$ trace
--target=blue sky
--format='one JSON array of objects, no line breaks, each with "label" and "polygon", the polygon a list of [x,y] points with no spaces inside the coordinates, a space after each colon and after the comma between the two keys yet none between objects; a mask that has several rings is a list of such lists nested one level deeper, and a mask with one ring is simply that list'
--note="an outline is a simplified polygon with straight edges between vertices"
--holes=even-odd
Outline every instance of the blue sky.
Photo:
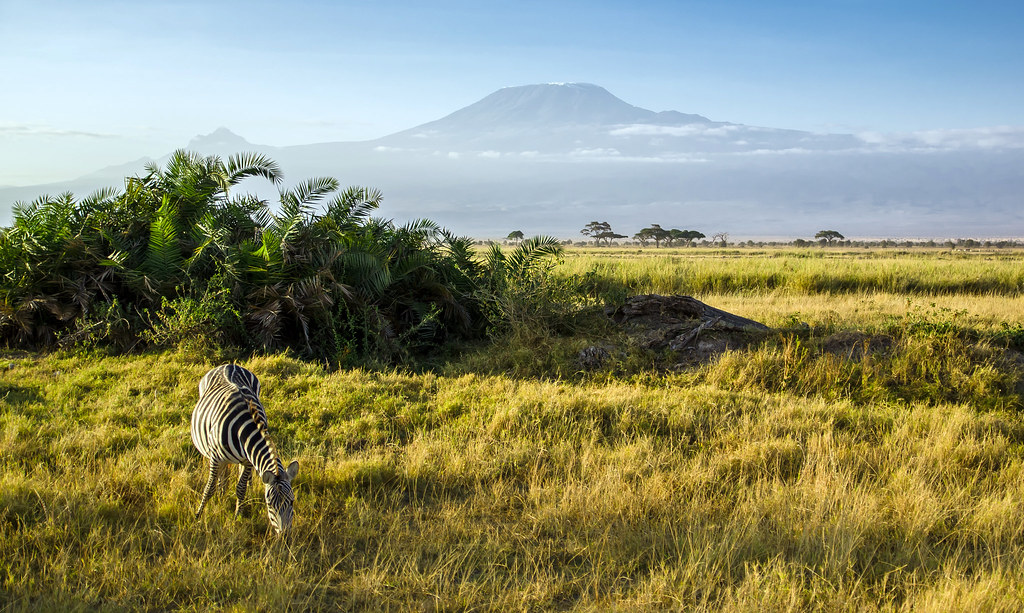
[{"label": "blue sky", "polygon": [[375,138],[441,117],[504,86],[566,81],[595,82],[630,103],[650,109],[698,113],[720,121],[825,132],[902,132],[1024,125],[1024,2],[979,0],[958,2],[902,0],[716,1],[463,2],[459,1],[177,1],[171,2],[0,0],[0,185],[27,184],[70,178],[107,165],[165,153],[223,125],[254,142],[275,145]]}]

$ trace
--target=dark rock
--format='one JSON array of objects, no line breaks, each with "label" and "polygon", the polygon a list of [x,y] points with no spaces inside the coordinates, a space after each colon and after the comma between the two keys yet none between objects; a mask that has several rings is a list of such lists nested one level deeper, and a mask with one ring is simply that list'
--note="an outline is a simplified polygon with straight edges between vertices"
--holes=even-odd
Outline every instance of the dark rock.
[{"label": "dark rock", "polygon": [[708,361],[725,351],[747,345],[756,336],[770,329],[761,323],[717,309],[691,297],[679,295],[642,295],[630,297],[620,306],[606,310],[606,314],[623,328],[638,346],[644,349],[657,351],[671,349],[681,361],[676,367],[682,368]]},{"label": "dark rock", "polygon": [[585,370],[594,370],[599,368],[605,364],[612,357],[610,352],[606,348],[598,346],[591,346],[583,349],[579,352],[577,360],[580,366]]}]

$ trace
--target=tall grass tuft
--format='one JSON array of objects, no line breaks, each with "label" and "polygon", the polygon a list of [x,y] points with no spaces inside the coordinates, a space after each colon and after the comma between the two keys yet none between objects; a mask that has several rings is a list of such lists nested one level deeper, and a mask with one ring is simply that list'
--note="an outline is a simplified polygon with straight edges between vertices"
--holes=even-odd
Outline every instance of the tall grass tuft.
[{"label": "tall grass tuft", "polygon": [[804,338],[795,334],[783,334],[753,349],[729,352],[700,371],[698,380],[715,386],[838,399],[849,399],[859,402],[894,402],[969,403],[984,409],[1021,408],[1021,402],[1016,387],[1024,373],[1003,356],[1003,352],[982,342],[972,342],[951,331],[924,335],[907,334],[886,340],[883,348],[873,348],[869,338],[831,348],[825,340]]}]

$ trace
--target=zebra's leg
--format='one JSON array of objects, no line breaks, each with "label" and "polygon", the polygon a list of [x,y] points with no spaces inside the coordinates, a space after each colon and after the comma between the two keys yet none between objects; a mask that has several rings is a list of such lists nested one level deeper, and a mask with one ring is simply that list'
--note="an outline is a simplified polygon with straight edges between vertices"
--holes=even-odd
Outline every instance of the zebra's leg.
[{"label": "zebra's leg", "polygon": [[230,491],[230,482],[231,462],[223,461],[220,466],[218,477],[218,484],[220,485],[221,489],[225,495]]},{"label": "zebra's leg", "polygon": [[217,482],[221,467],[222,461],[211,458],[209,466],[209,474],[201,502],[195,515],[196,519],[200,516],[205,506],[212,495]]},{"label": "zebra's leg", "polygon": [[250,480],[252,471],[252,467],[240,463],[239,468],[240,468],[238,481],[236,487],[236,497],[237,497],[235,514],[239,517],[244,499]]}]

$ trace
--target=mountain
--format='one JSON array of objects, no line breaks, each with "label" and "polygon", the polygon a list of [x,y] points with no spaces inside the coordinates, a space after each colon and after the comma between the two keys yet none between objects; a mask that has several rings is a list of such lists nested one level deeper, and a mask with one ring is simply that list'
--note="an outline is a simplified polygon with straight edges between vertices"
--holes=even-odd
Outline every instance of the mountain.
[{"label": "mountain", "polygon": [[623,159],[688,158],[696,154],[793,149],[830,150],[860,146],[864,143],[849,135],[819,135],[801,131],[761,128],[711,120],[701,115],[669,111],[656,112],[628,104],[597,85],[581,83],[559,83],[502,88],[477,102],[445,117],[377,140],[378,147],[430,153],[446,149],[462,154],[561,155],[595,157],[619,157]]},{"label": "mountain", "polygon": [[414,133],[438,131],[465,132],[471,130],[492,131],[496,126],[533,129],[554,128],[569,126],[596,126],[637,123],[663,125],[713,124],[710,120],[699,115],[690,115],[671,111],[658,113],[628,104],[597,85],[582,83],[562,83],[508,87],[497,91],[476,102],[445,117],[413,129]]},{"label": "mountain", "polygon": [[[402,220],[427,216],[458,233],[482,237],[503,237],[513,230],[579,238],[579,229],[592,220],[609,221],[617,232],[630,235],[652,223],[713,233],[725,230],[735,237],[809,237],[822,228],[834,228],[849,236],[910,237],[973,237],[1024,236],[1024,172],[1024,129],[951,130],[899,135],[822,134],[712,120],[704,116],[675,111],[653,111],[630,105],[596,84],[568,83],[506,87],[442,118],[371,141],[322,143],[284,147],[255,145],[225,128],[194,138],[188,147],[204,154],[228,155],[240,151],[258,151],[276,160],[286,173],[286,185],[311,176],[335,176],[343,183],[381,188],[386,200],[380,214]],[[0,190],[0,204],[9,204],[33,188],[36,195],[70,187],[85,196],[87,184],[120,186],[122,177],[143,171],[144,159],[64,184]],[[245,186],[274,202],[277,189],[256,179]]]},{"label": "mountain", "polygon": [[225,151],[231,153],[242,151],[250,151],[257,147],[242,137],[232,132],[228,129],[224,127],[220,127],[210,134],[204,135],[198,135],[189,141],[187,149],[206,152],[221,151]]}]

